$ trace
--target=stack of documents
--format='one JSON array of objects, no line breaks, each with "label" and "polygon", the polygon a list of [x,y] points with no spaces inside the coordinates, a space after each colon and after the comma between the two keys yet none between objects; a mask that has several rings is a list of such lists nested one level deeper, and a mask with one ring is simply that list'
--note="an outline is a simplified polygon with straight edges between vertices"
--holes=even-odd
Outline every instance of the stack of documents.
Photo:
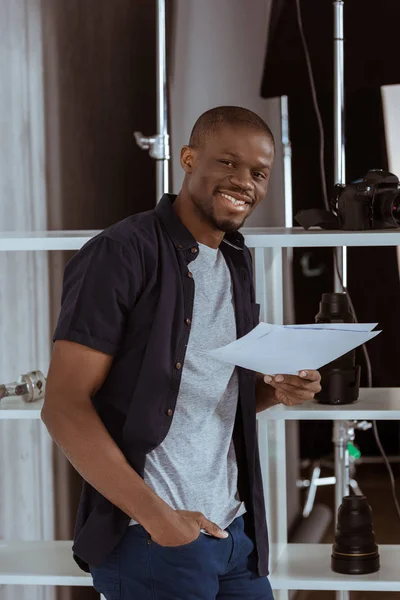
[{"label": "stack of documents", "polygon": [[290,325],[275,325],[262,322],[245,336],[227,345],[207,352],[211,356],[220,361],[270,375],[283,374],[297,374],[301,370],[316,370],[377,336],[382,331],[372,331],[378,323],[341,323]]}]

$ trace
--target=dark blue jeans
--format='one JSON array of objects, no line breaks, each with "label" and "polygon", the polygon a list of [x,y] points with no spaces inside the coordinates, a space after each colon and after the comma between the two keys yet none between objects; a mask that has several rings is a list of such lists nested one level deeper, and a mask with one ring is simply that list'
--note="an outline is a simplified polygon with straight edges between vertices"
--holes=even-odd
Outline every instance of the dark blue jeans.
[{"label": "dark blue jeans", "polygon": [[256,572],[256,561],[253,542],[244,532],[244,517],[238,517],[227,529],[229,537],[225,539],[216,538],[201,533],[199,538],[190,544],[178,547],[163,547],[154,542],[142,526],[138,525],[130,526],[121,541],[109,556],[104,564],[99,567],[90,567],[95,589],[104,595],[107,600],[274,600],[268,577],[260,577]]}]

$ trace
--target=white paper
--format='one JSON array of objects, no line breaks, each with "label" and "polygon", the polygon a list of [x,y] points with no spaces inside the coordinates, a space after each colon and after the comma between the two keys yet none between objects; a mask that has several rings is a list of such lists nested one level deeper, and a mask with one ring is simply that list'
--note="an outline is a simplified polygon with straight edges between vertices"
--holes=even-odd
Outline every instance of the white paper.
[{"label": "white paper", "polygon": [[362,331],[369,332],[376,327],[378,323],[328,323],[319,324],[314,323],[310,324],[304,324],[288,325],[282,326],[287,328],[318,329],[333,329],[347,331]]},{"label": "white paper", "polygon": [[262,322],[245,336],[223,347],[207,351],[210,356],[225,363],[239,366],[265,374],[296,374],[301,370],[316,370],[353,349],[363,344],[378,335],[382,331],[371,331],[377,324],[351,324],[347,323],[325,324],[291,325],[284,326],[274,325]]}]

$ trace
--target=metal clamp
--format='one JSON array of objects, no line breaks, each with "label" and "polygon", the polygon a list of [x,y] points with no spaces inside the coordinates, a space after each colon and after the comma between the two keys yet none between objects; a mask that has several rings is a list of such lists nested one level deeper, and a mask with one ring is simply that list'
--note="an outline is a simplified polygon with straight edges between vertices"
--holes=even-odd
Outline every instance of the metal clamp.
[{"label": "metal clamp", "polygon": [[46,379],[44,375],[41,371],[33,371],[21,375],[16,382],[5,384],[0,384],[0,402],[3,398],[10,397],[21,397],[24,402],[32,402],[44,399]]},{"label": "metal clamp", "polygon": [[152,136],[146,136],[141,132],[137,131],[133,133],[138,146],[142,149],[149,150],[149,155],[153,158],[157,160],[170,160],[170,153],[169,134],[160,134]]}]

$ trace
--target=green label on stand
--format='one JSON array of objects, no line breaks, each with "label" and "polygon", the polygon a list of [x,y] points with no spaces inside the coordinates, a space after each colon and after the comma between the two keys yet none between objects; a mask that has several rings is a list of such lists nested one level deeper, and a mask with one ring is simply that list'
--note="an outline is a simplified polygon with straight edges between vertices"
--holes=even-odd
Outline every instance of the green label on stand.
[{"label": "green label on stand", "polygon": [[356,460],[360,458],[361,457],[361,453],[360,451],[353,443],[349,442],[347,448],[350,456]]}]

